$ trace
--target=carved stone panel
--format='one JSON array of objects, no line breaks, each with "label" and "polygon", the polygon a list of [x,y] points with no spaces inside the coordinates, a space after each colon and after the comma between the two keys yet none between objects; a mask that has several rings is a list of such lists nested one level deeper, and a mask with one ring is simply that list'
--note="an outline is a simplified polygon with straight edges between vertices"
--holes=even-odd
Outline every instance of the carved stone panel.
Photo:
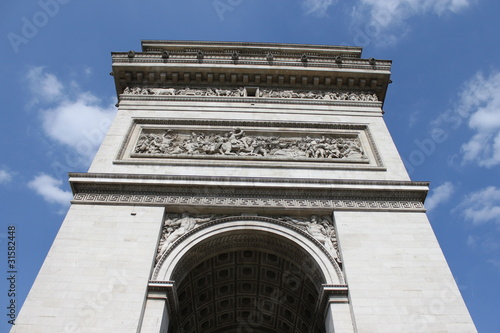
[{"label": "carved stone panel", "polygon": [[132,153],[139,155],[192,156],[223,156],[290,159],[327,159],[334,160],[339,159],[362,160],[366,159],[365,154],[359,139],[356,135],[343,134],[323,135],[311,135],[288,133],[283,135],[278,132],[272,133],[246,132],[238,127],[230,131],[188,131],[167,129],[162,131],[151,129],[142,131]]},{"label": "carved stone panel", "polygon": [[214,121],[187,121],[135,119],[114,163],[150,164],[201,165],[220,165],[227,166],[232,164],[239,167],[282,167],[285,161],[288,168],[358,168],[383,169],[382,161],[371,136],[368,126],[352,124],[327,124],[322,127],[312,123],[293,123]]}]

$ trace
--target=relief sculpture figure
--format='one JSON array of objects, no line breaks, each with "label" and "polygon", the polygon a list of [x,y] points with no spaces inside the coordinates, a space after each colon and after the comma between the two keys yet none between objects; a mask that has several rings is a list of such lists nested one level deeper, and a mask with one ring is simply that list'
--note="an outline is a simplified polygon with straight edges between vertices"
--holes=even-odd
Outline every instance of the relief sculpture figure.
[{"label": "relief sculpture figure", "polygon": [[291,223],[306,231],[314,238],[320,242],[325,248],[334,258],[340,264],[340,257],[338,251],[337,241],[335,231],[333,227],[332,222],[325,217],[321,218],[316,215],[312,215],[309,220],[297,219],[298,218],[286,217],[281,219],[287,222]]},{"label": "relief sculpture figure", "polygon": [[189,213],[183,212],[179,218],[169,219],[165,220],[164,224],[164,228],[165,232],[162,239],[156,259],[158,260],[167,250],[174,242],[189,231],[193,229],[198,225],[209,221],[213,219],[213,216],[205,218],[195,218],[190,216]]}]

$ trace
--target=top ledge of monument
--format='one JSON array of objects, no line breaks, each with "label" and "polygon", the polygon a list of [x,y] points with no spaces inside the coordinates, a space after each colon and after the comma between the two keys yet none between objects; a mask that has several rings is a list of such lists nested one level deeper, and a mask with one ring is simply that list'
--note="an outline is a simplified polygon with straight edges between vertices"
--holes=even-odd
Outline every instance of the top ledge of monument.
[{"label": "top ledge of monument", "polygon": [[193,64],[204,66],[216,64],[220,66],[230,64],[234,65],[243,64],[255,66],[264,65],[272,65],[290,67],[301,67],[306,70],[309,66],[318,67],[355,70],[390,73],[392,61],[372,58],[364,60],[361,56],[363,47],[324,45],[244,42],[176,41],[143,40],[142,45],[142,51],[112,52],[113,65],[119,65],[127,67],[145,65],[152,67],[155,63],[165,65],[178,63]]},{"label": "top ledge of monument", "polygon": [[152,40],[142,40],[142,52],[154,52],[166,50],[177,51],[183,51],[187,48],[194,49],[198,49],[201,51],[236,51],[243,50],[248,51],[263,52],[267,51],[271,52],[308,53],[318,53],[324,55],[341,55],[354,58],[361,58],[362,47],[346,46],[303,44],[272,43],[254,42],[225,42],[203,41],[174,41]]},{"label": "top ledge of monument", "polygon": [[390,78],[392,61],[372,58],[361,58],[362,47],[321,45],[248,42],[180,41],[142,40],[142,51],[112,52],[112,65],[117,94],[122,94],[126,88],[147,86],[152,87],[176,87],[181,85],[187,87],[211,86],[216,84],[221,87],[266,87],[274,89],[359,91],[377,95],[378,101],[384,101]]}]

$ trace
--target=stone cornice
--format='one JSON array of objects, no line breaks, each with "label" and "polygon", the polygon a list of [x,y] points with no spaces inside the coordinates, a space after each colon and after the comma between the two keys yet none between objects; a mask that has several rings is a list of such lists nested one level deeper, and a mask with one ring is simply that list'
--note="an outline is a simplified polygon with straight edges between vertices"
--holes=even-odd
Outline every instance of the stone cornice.
[{"label": "stone cornice", "polygon": [[330,105],[350,107],[377,108],[381,108],[383,102],[377,101],[350,101],[328,100],[298,99],[269,98],[257,97],[214,97],[182,96],[154,95],[126,95],[122,94],[120,97],[120,101],[143,101],[147,100],[158,101],[164,101],[199,102],[222,103],[236,103],[281,104],[312,105]]},{"label": "stone cornice", "polygon": [[143,52],[164,50],[173,49],[179,49],[183,50],[187,48],[195,49],[200,48],[207,49],[238,50],[242,48],[247,49],[252,49],[260,51],[270,49],[280,49],[285,51],[302,52],[318,52],[339,55],[347,55],[359,58],[362,52],[362,47],[350,46],[338,46],[314,44],[299,44],[277,43],[249,42],[236,42],[214,41],[195,41],[149,40],[142,40],[141,44]]},{"label": "stone cornice", "polygon": [[231,54],[217,55],[204,55],[203,60],[199,60],[196,53],[192,52],[180,55],[176,54],[169,56],[168,60],[162,59],[162,54],[156,53],[135,53],[133,58],[129,57],[129,52],[112,52],[113,65],[121,64],[128,67],[137,66],[146,66],[156,64],[162,64],[165,66],[176,67],[176,64],[183,64],[188,67],[196,67],[201,68],[210,67],[207,65],[239,65],[242,69],[253,68],[260,65],[264,69],[280,67],[297,67],[302,70],[301,72],[321,71],[321,67],[331,71],[342,72],[348,70],[361,70],[375,73],[379,72],[383,73],[390,70],[391,66],[391,62],[387,60],[378,60],[378,65],[374,65],[370,64],[369,59],[344,59],[341,64],[336,63],[335,59],[321,58],[312,59],[305,65],[300,59],[291,55],[279,57],[277,55],[272,62],[267,60],[265,55],[254,55],[240,56],[238,61],[231,60]]},{"label": "stone cornice", "polygon": [[365,90],[373,90],[383,103],[390,75],[391,60],[361,59],[361,48],[354,48],[334,46],[314,46],[293,44],[231,43],[156,41],[144,41],[143,52],[112,52],[112,60],[117,94],[120,95],[127,86],[142,84],[158,86],[182,84],[187,85],[196,84],[210,86],[216,83],[234,86],[260,86],[264,85],[274,88],[288,86],[298,88]]},{"label": "stone cornice", "polygon": [[214,182],[218,183],[222,182],[227,183],[245,183],[254,185],[260,183],[268,184],[273,183],[278,184],[281,186],[286,183],[291,184],[324,184],[330,187],[333,185],[344,185],[352,187],[360,186],[384,188],[394,189],[399,188],[413,188],[423,190],[427,190],[430,183],[425,181],[407,181],[385,180],[363,180],[321,179],[293,178],[270,178],[248,177],[216,177],[194,176],[169,175],[147,174],[129,174],[107,173],[81,173],[73,172],[69,174],[70,180],[99,179],[108,181],[123,180],[138,180],[145,183],[147,180],[162,181],[198,181],[206,183]]},{"label": "stone cornice", "polygon": [[218,177],[197,177],[96,174],[70,174],[70,182],[75,196],[72,203],[113,204],[155,205],[193,206],[212,208],[228,207],[301,209],[306,208],[321,210],[341,209],[356,210],[381,210],[424,211],[423,205],[428,189],[428,183],[424,182],[362,181],[347,181],[288,179],[232,178]]}]

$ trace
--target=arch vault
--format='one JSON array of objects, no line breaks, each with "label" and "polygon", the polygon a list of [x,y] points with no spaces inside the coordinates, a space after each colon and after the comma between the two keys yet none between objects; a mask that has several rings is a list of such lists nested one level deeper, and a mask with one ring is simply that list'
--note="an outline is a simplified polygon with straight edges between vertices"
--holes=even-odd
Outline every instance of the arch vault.
[{"label": "arch vault", "polygon": [[278,219],[254,216],[237,216],[217,219],[193,229],[182,236],[160,257],[150,282],[149,294],[144,319],[149,322],[152,317],[162,318],[160,331],[217,333],[228,332],[328,332],[332,324],[330,312],[335,311],[344,317],[349,314],[346,284],[339,264],[319,241],[303,230]]}]

